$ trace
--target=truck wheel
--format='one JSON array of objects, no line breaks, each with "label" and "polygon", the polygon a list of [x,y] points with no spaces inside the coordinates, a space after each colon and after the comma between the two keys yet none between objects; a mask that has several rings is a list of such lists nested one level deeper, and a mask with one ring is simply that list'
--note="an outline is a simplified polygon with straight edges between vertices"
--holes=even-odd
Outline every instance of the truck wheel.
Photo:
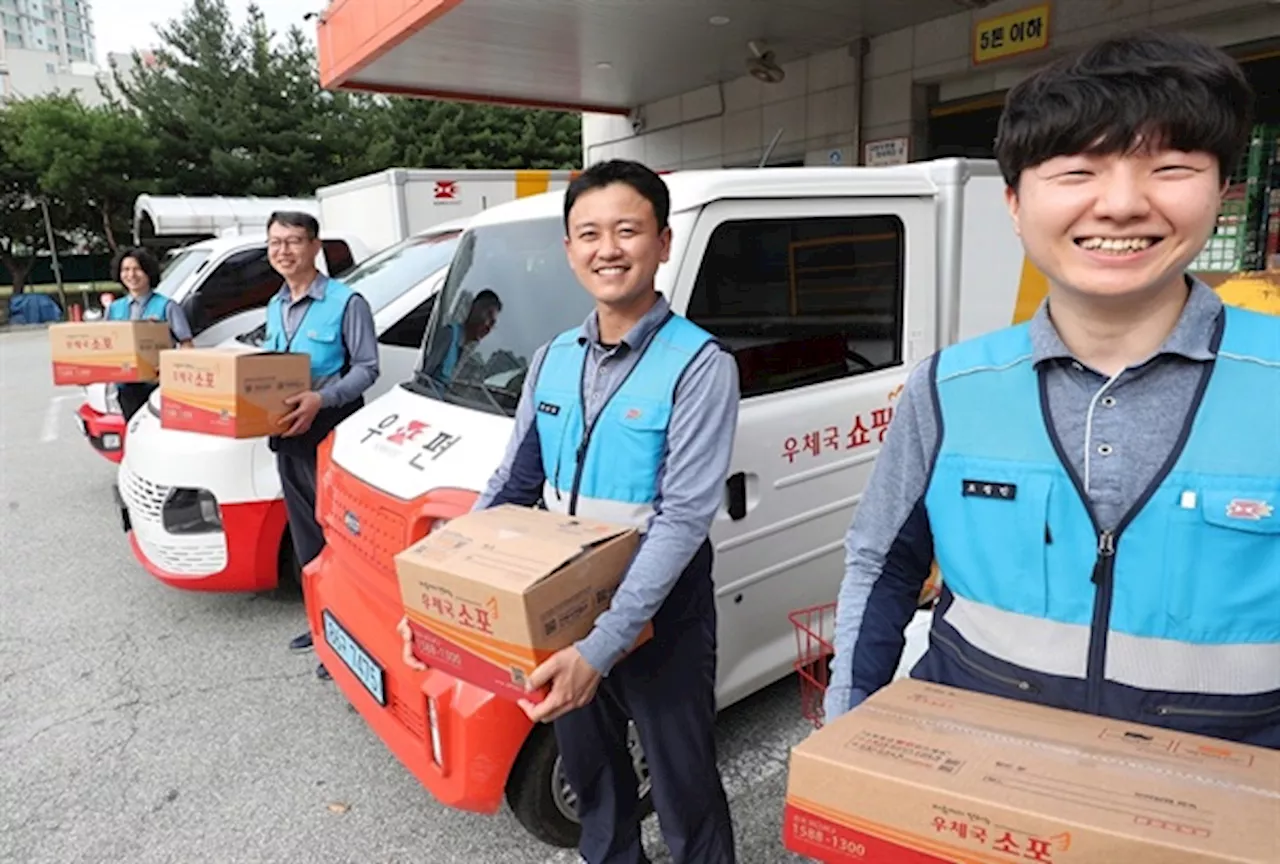
[{"label": "truck wheel", "polygon": [[[516,818],[527,831],[542,842],[561,848],[577,848],[581,831],[576,812],[576,796],[563,777],[557,743],[551,726],[539,724],[531,733],[515,762],[506,789],[507,802]],[[638,783],[639,817],[643,819],[653,812],[650,779],[634,724],[629,724],[628,739]]]}]

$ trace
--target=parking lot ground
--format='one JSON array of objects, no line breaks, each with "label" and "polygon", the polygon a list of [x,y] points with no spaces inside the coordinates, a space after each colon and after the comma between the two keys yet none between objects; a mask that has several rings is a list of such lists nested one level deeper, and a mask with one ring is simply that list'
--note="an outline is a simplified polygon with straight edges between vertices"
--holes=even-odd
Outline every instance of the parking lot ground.
[{"label": "parking lot ground", "polygon": [[[175,591],[151,579],[132,557],[112,503],[114,467],[90,451],[73,422],[79,393],[52,387],[45,331],[14,329],[0,335],[0,712],[0,859],[24,864],[249,862],[554,864],[578,859],[531,839],[505,809],[489,817],[442,808],[403,770],[331,685],[314,678],[314,655],[293,656],[284,647],[305,623],[300,604],[247,596],[204,595]],[[791,677],[721,714],[721,755],[744,864],[799,861],[781,848],[780,829],[787,751],[809,731],[798,715],[797,684]],[[652,817],[645,829],[656,862],[667,861]]]}]

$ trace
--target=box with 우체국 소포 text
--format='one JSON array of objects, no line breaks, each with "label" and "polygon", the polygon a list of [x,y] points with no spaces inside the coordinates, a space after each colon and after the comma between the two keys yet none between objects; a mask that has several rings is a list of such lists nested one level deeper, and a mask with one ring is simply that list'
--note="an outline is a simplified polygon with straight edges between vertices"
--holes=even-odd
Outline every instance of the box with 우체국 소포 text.
[{"label": "box with \uc6b0\uccb4\uad6d \uc18c\ud3ec text", "polygon": [[[547,658],[588,635],[599,615],[607,610],[639,544],[639,532],[633,528],[513,505],[505,505],[458,516],[396,556],[402,602],[413,636],[413,653],[424,663],[499,695],[536,702],[545,696],[546,688],[527,690],[527,677]],[[651,637],[652,625],[647,623],[632,649]]]},{"label": "box with \uc6b0\uccb4\uad6d \uc18c\ud3ec text", "polygon": [[162,321],[89,321],[56,323],[48,328],[55,386],[80,385],[99,383],[143,383],[155,381],[159,373],[159,357],[162,351],[171,347],[170,325]]},{"label": "box with \uc6b0\uccb4\uad6d \uc18c\ud3ec text", "polygon": [[196,348],[164,351],[161,356],[160,397],[160,420],[163,428],[243,439],[279,434],[284,431],[281,419],[292,410],[284,400],[310,389],[310,359],[306,354],[269,352],[228,348]]},{"label": "box with \uc6b0\uccb4\uad6d \uc18c\ud3ec text", "polygon": [[784,818],[784,840],[789,850],[826,862],[877,862],[881,864],[940,864],[954,862],[990,864],[1273,864],[1280,861],[1280,752],[905,679],[893,683],[792,748]]}]

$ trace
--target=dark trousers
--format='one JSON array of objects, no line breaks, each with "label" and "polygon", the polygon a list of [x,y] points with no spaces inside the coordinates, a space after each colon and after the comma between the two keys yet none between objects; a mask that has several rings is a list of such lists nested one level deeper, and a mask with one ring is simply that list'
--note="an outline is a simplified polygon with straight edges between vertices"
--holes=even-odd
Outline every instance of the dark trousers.
[{"label": "dark trousers", "polygon": [[117,396],[125,422],[128,423],[137,412],[145,406],[152,392],[159,386],[153,383],[126,383],[117,385]]},{"label": "dark trousers", "polygon": [[325,543],[322,529],[316,518],[316,452],[291,448],[287,451],[277,451],[276,458],[294,549],[300,567],[304,567],[320,553]]},{"label": "dark trousers", "polygon": [[577,796],[582,830],[579,852],[588,864],[645,864],[648,860],[641,847],[636,776],[627,748],[627,717],[636,725],[652,781],[652,794],[661,829],[676,864],[734,864],[735,854],[729,807],[717,767],[715,739],[716,614],[711,576],[712,552],[709,541],[699,550],[654,618],[654,638],[618,663],[601,684],[592,703],[555,721],[554,726],[566,778]]}]

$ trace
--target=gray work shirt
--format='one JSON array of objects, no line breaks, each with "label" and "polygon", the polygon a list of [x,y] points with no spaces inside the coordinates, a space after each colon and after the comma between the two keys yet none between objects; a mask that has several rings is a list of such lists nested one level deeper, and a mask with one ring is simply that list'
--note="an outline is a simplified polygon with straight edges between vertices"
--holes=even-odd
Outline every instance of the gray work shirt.
[{"label": "gray work shirt", "polygon": [[[667,451],[658,472],[658,494],[646,533],[609,610],[598,618],[591,633],[576,645],[585,660],[595,669],[605,675],[632,646],[646,623],[651,621],[702,543],[722,502],[736,434],[739,398],[737,361],[716,343],[709,343],[692,359],[678,386],[668,430]],[[584,368],[585,423],[589,424],[636,365],[648,340],[666,319],[671,307],[663,296],[616,346],[602,346],[595,312],[584,321],[578,339],[589,347]],[[502,462],[474,507],[480,509],[505,501],[532,504],[542,492],[543,472],[535,435],[533,391],[546,349],[544,345],[533,356],[516,412],[515,429]]]},{"label": "gray work shirt", "polygon": [[[348,356],[347,373],[315,377],[312,382],[312,390],[320,394],[323,408],[338,407],[354,401],[375,383],[380,373],[376,327],[371,309],[366,299],[354,292],[344,311],[342,322],[342,337]],[[305,317],[306,311],[314,300],[323,300],[329,277],[320,272],[312,282],[303,296],[294,302],[288,284],[283,285],[277,295],[284,303],[284,334],[286,341],[293,338]]]},{"label": "gray work shirt", "polygon": [[[1214,341],[1224,305],[1216,293],[1201,281],[1192,278],[1189,296],[1175,328],[1154,355],[1109,377],[1087,367],[1071,354],[1052,323],[1047,299],[1029,323],[1033,365],[1044,370],[1050,420],[1074,471],[1082,481],[1102,530],[1115,528],[1163,466],[1177,443],[1206,364],[1215,358]],[[839,595],[834,659],[825,707],[830,717],[842,713],[868,696],[850,686],[853,663],[883,662],[881,658],[851,657],[873,587],[889,567],[901,578],[917,579],[922,589],[929,572],[902,573],[907,561],[929,563],[919,549],[890,551],[927,489],[932,458],[938,442],[938,425],[932,403],[930,362],[912,370],[869,482],[846,537],[846,571]],[[895,669],[876,669],[869,677],[889,681]]]},{"label": "gray work shirt", "polygon": [[[184,311],[179,304],[171,300],[166,305],[165,315],[174,343],[182,343],[191,341],[193,337],[190,326]],[[129,320],[134,321],[141,320],[146,304],[153,297],[153,292],[149,291],[144,294],[129,299]]]}]

